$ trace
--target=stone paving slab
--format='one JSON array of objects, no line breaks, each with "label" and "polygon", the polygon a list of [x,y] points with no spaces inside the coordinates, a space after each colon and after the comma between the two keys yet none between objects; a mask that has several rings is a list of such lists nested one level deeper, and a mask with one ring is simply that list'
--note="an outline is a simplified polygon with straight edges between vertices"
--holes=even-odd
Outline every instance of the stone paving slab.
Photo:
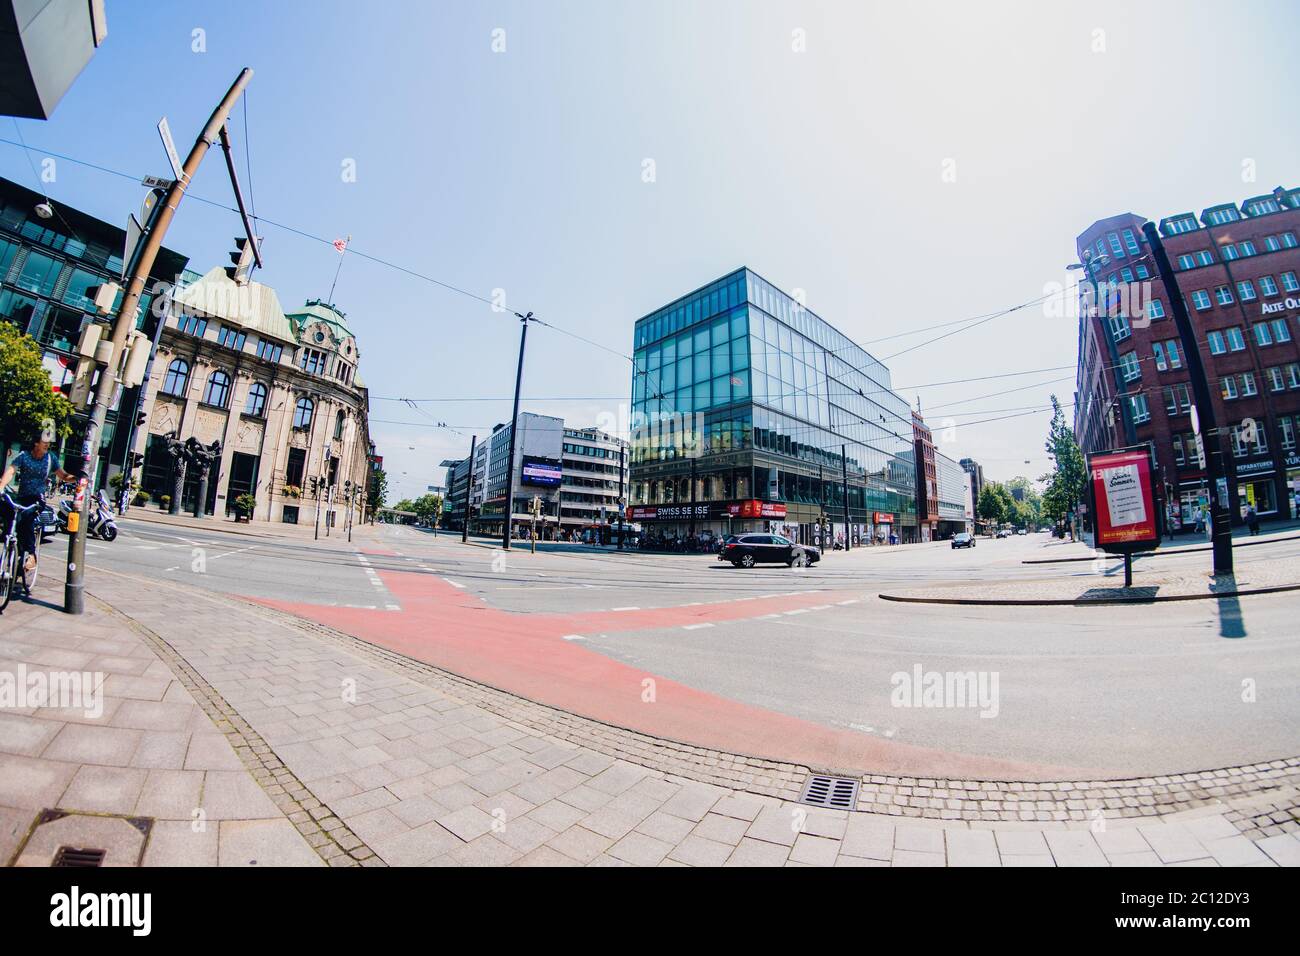
[{"label": "stone paving slab", "polygon": [[67,810],[52,833],[62,843],[99,847],[105,820],[146,817],[150,827],[142,856],[125,865],[324,865],[324,861],[263,790],[219,726],[205,712],[187,684],[126,621],[92,602],[84,615],[74,618],[35,604],[11,603],[0,620],[6,633],[0,648],[0,678],[16,682],[37,672],[99,692],[73,701],[44,700],[38,705],[0,708],[0,864],[49,857],[47,826],[36,827],[43,810]]},{"label": "stone paving slab", "polygon": [[[1146,780],[1028,784],[930,780],[866,775],[858,810],[851,812],[814,809],[792,801],[809,769],[659,740],[568,715],[456,677],[340,634],[245,602],[101,571],[93,593],[120,610],[119,627],[141,635],[215,717],[214,727],[253,770],[252,776],[322,861],[402,865],[1010,865],[1295,865],[1300,844],[1296,759]],[[251,829],[276,848],[284,827],[231,830],[231,851],[215,850],[218,864],[238,860]],[[233,787],[216,806],[233,808],[262,806],[251,792]],[[985,810],[989,802],[1026,804],[1026,810]],[[158,842],[164,860],[173,833]],[[70,785],[55,774],[45,788]]]}]

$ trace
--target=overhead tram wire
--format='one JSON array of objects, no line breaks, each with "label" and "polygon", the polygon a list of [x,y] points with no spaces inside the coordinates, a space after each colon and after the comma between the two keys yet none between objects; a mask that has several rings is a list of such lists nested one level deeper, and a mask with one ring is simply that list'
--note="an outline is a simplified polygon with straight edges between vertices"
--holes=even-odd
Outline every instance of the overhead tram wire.
[{"label": "overhead tram wire", "polygon": [[[965,319],[928,327],[932,329],[957,324],[966,323],[960,328],[892,354],[876,361],[881,362],[912,351],[991,321],[996,318],[1015,312],[1052,297],[1070,291],[1068,287],[1011,307],[975,317],[973,321]],[[353,255],[421,280],[489,306],[495,311],[503,311],[499,304],[485,297],[418,271],[383,258],[353,249],[349,249]],[[16,146],[28,154],[30,164],[30,152],[37,152],[138,183],[139,178],[117,170],[64,154],[29,146],[23,141],[17,142],[0,138],[0,143]],[[570,331],[545,320],[536,319],[537,324],[544,325],[552,330],[568,336],[627,360],[633,364],[633,375],[650,373],[640,373],[636,371],[634,359],[627,354]],[[332,245],[332,241],[293,226],[270,219],[263,218],[259,220],[273,227],[325,245]],[[221,202],[206,198],[190,192],[189,196],[197,202],[237,214],[238,209]],[[839,352],[856,348],[873,358],[863,346],[871,342],[863,343],[851,342],[839,349],[826,350],[838,356]],[[246,164],[251,185],[251,154],[249,150],[247,131],[247,108],[245,104],[246,152]],[[872,402],[894,418],[910,426],[910,421],[892,410]],[[900,387],[892,386],[879,392],[873,391],[872,395],[888,392],[895,394],[906,389]],[[845,390],[845,396],[856,395],[865,398],[869,398],[866,393],[860,390]],[[811,386],[806,386],[790,394],[796,396],[802,393],[806,393]],[[662,384],[660,380],[655,396],[662,398]],[[936,387],[939,383],[935,383],[931,386],[910,386],[907,388]],[[866,374],[863,370],[853,367],[861,374]],[[518,317],[522,317],[519,312],[513,312]],[[919,333],[926,330],[915,330]]]}]

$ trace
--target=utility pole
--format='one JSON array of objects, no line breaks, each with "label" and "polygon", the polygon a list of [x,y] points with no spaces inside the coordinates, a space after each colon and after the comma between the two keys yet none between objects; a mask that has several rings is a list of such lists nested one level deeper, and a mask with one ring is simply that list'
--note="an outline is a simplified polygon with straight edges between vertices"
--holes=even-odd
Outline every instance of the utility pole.
[{"label": "utility pole", "polygon": [[128,336],[133,329],[139,302],[168,228],[191,180],[197,171],[210,146],[219,139],[221,130],[252,75],[252,70],[246,67],[240,73],[212,114],[184,162],[180,175],[170,186],[147,236],[142,238],[140,251],[113,324],[106,366],[102,369],[86,427],[83,448],[85,473],[79,482],[79,519],[77,531],[70,535],[63,607],[68,614],[84,614],[84,578],[86,535],[89,524],[90,505],[87,487],[93,488],[98,465],[100,435],[118,389],[120,366]]},{"label": "utility pole", "polygon": [[321,485],[324,480],[313,476],[311,479],[313,496],[315,500],[314,535],[314,541],[319,539],[321,493]]},{"label": "utility pole", "polygon": [[693,539],[695,535],[696,488],[696,460],[693,456],[690,460],[690,495],[689,506],[690,508],[688,530],[688,537]]},{"label": "utility pole", "polygon": [[1168,293],[1169,304],[1186,358],[1193,394],[1197,423],[1205,452],[1211,514],[1213,567],[1215,575],[1233,574],[1234,566],[1232,549],[1228,486],[1221,439],[1199,346],[1180,288],[1155,224],[1147,221],[1142,228],[1147,242],[1151,248],[1159,273]]},{"label": "utility pole", "polygon": [[624,481],[626,444],[620,444],[619,463],[619,488],[617,513],[619,524],[617,539],[617,549],[622,551],[624,540],[624,530],[626,523],[626,513],[625,490]]},{"label": "utility pole", "polygon": [[842,455],[843,503],[843,512],[845,524],[845,552],[849,551],[851,547],[851,536],[849,522],[850,517],[848,476],[847,467],[846,444],[842,444]]},{"label": "utility pole", "polygon": [[508,446],[506,499],[504,510],[503,535],[503,550],[510,550],[512,523],[514,483],[514,463],[517,440],[520,397],[525,354],[527,329],[530,321],[534,321],[533,312],[523,315],[517,315],[521,322],[521,332],[513,406],[510,438]]},{"label": "utility pole", "polygon": [[477,435],[475,433],[471,440],[471,448],[469,457],[462,531],[462,543],[467,543],[470,515],[470,503],[472,498]]}]

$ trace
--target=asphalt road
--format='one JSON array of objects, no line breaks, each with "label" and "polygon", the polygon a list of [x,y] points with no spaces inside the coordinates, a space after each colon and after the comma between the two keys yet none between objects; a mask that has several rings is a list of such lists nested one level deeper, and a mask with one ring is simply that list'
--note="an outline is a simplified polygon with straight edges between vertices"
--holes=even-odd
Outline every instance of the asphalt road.
[{"label": "asphalt road", "polygon": [[[530,614],[666,609],[808,592],[795,608],[688,628],[676,624],[574,634],[589,651],[695,688],[830,727],[940,750],[1095,770],[1109,776],[1171,773],[1277,759],[1300,751],[1300,642],[1295,625],[1296,594],[1123,607],[955,607],[890,603],[875,596],[891,587],[1097,574],[1089,563],[1025,565],[1022,560],[1064,552],[1042,535],[981,542],[974,550],[954,551],[942,544],[831,553],[813,569],[761,568],[743,572],[705,556],[658,556],[573,550],[535,555],[517,547],[511,553],[405,528],[384,527],[358,535],[358,545],[250,537],[126,521],[114,544],[92,543],[89,563],[105,566],[232,594],[403,613],[383,579],[395,571],[429,575],[495,608],[516,613],[524,630]],[[902,701],[902,687],[912,687],[929,676],[973,673],[984,682],[985,701],[958,707],[954,699]],[[1209,554],[1155,556],[1137,563],[1136,584],[1153,568],[1208,568]],[[1250,557],[1300,563],[1300,540],[1249,548]]]}]

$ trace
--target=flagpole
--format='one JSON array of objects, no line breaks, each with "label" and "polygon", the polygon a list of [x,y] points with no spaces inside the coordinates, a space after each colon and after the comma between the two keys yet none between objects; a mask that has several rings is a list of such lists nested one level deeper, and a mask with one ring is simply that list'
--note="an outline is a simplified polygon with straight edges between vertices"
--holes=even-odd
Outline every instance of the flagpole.
[{"label": "flagpole", "polygon": [[350,233],[343,242],[343,247],[340,251],[340,259],[336,268],[336,272],[331,287],[328,299],[329,304],[333,305],[334,299],[334,292],[348,246],[350,245]]}]

